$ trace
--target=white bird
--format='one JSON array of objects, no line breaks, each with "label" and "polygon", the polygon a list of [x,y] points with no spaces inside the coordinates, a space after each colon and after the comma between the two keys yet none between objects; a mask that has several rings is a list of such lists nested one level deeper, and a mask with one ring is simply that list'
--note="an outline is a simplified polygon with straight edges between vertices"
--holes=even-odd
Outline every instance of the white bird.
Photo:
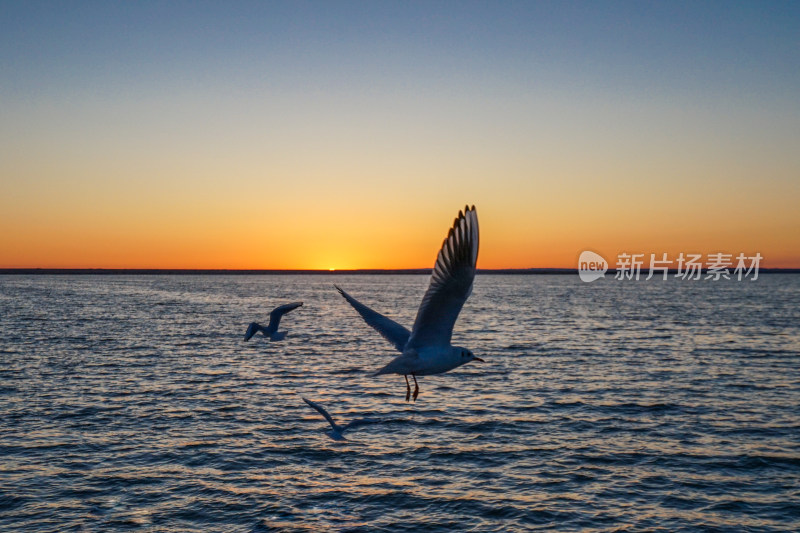
[{"label": "white bird", "polygon": [[474,206],[467,206],[462,214],[460,210],[438,254],[428,289],[423,298],[411,331],[394,321],[362,304],[336,285],[338,290],[370,326],[376,330],[402,353],[373,375],[394,374],[404,375],[407,385],[406,402],[410,395],[410,385],[407,376],[412,374],[415,384],[413,399],[417,399],[419,388],[416,377],[444,373],[471,361],[485,362],[468,349],[450,345],[453,327],[464,304],[471,293],[475,274],[479,243],[479,232],[477,214]]},{"label": "white bird", "polygon": [[303,397],[302,399],[310,406],[319,412],[329,423],[332,429],[326,432],[327,435],[334,440],[345,440],[343,433],[348,430],[363,425],[381,422],[376,419],[356,419],[343,426],[339,426],[328,412],[320,405]]},{"label": "white bird", "polygon": [[276,307],[270,314],[270,319],[269,324],[265,327],[253,321],[247,329],[244,339],[246,341],[253,337],[256,333],[261,332],[264,336],[268,337],[273,341],[279,341],[284,339],[287,333],[286,331],[277,332],[278,327],[283,315],[303,305],[303,302],[294,302]]}]

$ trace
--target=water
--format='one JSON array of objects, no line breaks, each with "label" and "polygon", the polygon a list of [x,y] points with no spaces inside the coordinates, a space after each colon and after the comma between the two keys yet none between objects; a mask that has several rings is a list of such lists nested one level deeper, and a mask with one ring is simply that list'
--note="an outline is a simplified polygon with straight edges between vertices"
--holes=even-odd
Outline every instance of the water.
[{"label": "water", "polygon": [[[410,327],[428,279],[424,276],[4,276],[0,286],[0,531],[65,531],[800,531],[800,275],[762,275],[756,282],[602,281],[584,285],[576,276],[480,276],[456,326],[454,340],[484,358],[445,375],[421,378],[419,401],[405,403],[405,382],[401,376],[369,377],[393,355],[391,346],[365,324],[332,287],[334,281],[364,302]],[[265,319],[272,306],[299,299],[306,305],[284,318],[287,340],[272,344],[260,336],[247,343],[241,341],[248,322]],[[324,420],[301,401],[301,394],[324,404],[341,423],[357,417],[380,418],[382,423],[357,429],[342,443],[326,438]]]}]

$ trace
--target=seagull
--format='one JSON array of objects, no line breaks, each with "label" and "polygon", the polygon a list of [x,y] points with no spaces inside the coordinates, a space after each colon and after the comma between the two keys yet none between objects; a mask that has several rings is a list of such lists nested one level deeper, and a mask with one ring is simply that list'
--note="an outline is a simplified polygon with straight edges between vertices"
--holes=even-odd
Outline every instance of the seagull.
[{"label": "seagull", "polygon": [[276,307],[270,314],[270,320],[267,327],[262,326],[256,322],[252,322],[249,326],[245,334],[244,341],[247,341],[260,331],[263,335],[268,337],[273,341],[279,341],[284,339],[287,333],[286,331],[277,332],[278,326],[283,315],[303,305],[303,302],[294,302]]},{"label": "seagull", "polygon": [[346,440],[343,434],[347,430],[355,428],[362,425],[377,423],[381,421],[374,419],[356,419],[343,426],[336,424],[330,414],[320,405],[303,397],[302,399],[310,406],[319,412],[329,423],[332,429],[326,432],[327,435],[334,440]]},{"label": "seagull", "polygon": [[413,398],[415,402],[420,392],[416,377],[444,373],[471,361],[485,362],[468,349],[450,345],[453,327],[462,308],[471,293],[476,268],[479,240],[479,232],[477,214],[474,206],[467,206],[456,218],[438,254],[432,274],[429,287],[423,298],[411,331],[394,321],[362,304],[339,287],[334,285],[339,292],[361,316],[364,320],[402,353],[375,373],[375,376],[386,374],[399,374],[404,376],[407,384],[406,401],[409,401],[411,392],[408,375],[412,375],[415,383]]}]

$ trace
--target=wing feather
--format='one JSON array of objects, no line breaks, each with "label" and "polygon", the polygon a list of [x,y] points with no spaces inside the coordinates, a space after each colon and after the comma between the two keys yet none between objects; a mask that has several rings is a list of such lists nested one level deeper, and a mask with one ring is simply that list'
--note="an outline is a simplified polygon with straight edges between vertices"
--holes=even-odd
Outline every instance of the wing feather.
[{"label": "wing feather", "polygon": [[313,401],[309,400],[304,397],[301,398],[310,406],[319,412],[329,423],[334,430],[338,427],[337,426],[334,421],[330,414],[320,405]]},{"label": "wing feather", "polygon": [[409,338],[410,334],[409,330],[396,322],[362,304],[338,286],[334,285],[339,292],[361,316],[367,324],[373,328],[392,344],[394,345],[397,350],[402,352]]},{"label": "wing feather", "polygon": [[270,314],[270,320],[267,329],[269,333],[274,333],[277,331],[280,322],[283,315],[303,305],[303,302],[293,302],[276,307]]},{"label": "wing feather", "polygon": [[450,344],[454,325],[463,306],[471,293],[476,267],[479,244],[479,234],[477,214],[474,206],[467,206],[462,214],[460,210],[436,259],[429,286],[420,305],[408,343],[409,347],[417,348],[430,345],[446,346]]}]

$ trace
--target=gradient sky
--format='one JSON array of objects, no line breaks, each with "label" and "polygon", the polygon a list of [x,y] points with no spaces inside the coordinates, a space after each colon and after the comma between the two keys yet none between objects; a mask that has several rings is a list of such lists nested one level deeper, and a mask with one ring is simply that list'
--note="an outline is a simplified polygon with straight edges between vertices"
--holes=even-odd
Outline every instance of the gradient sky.
[{"label": "gradient sky", "polygon": [[591,249],[613,259],[619,252],[763,254],[762,267],[800,267],[800,2],[61,2],[0,2],[0,267],[207,268],[429,268],[453,218],[466,203],[477,205],[481,226],[480,268],[575,267],[580,250]]}]

